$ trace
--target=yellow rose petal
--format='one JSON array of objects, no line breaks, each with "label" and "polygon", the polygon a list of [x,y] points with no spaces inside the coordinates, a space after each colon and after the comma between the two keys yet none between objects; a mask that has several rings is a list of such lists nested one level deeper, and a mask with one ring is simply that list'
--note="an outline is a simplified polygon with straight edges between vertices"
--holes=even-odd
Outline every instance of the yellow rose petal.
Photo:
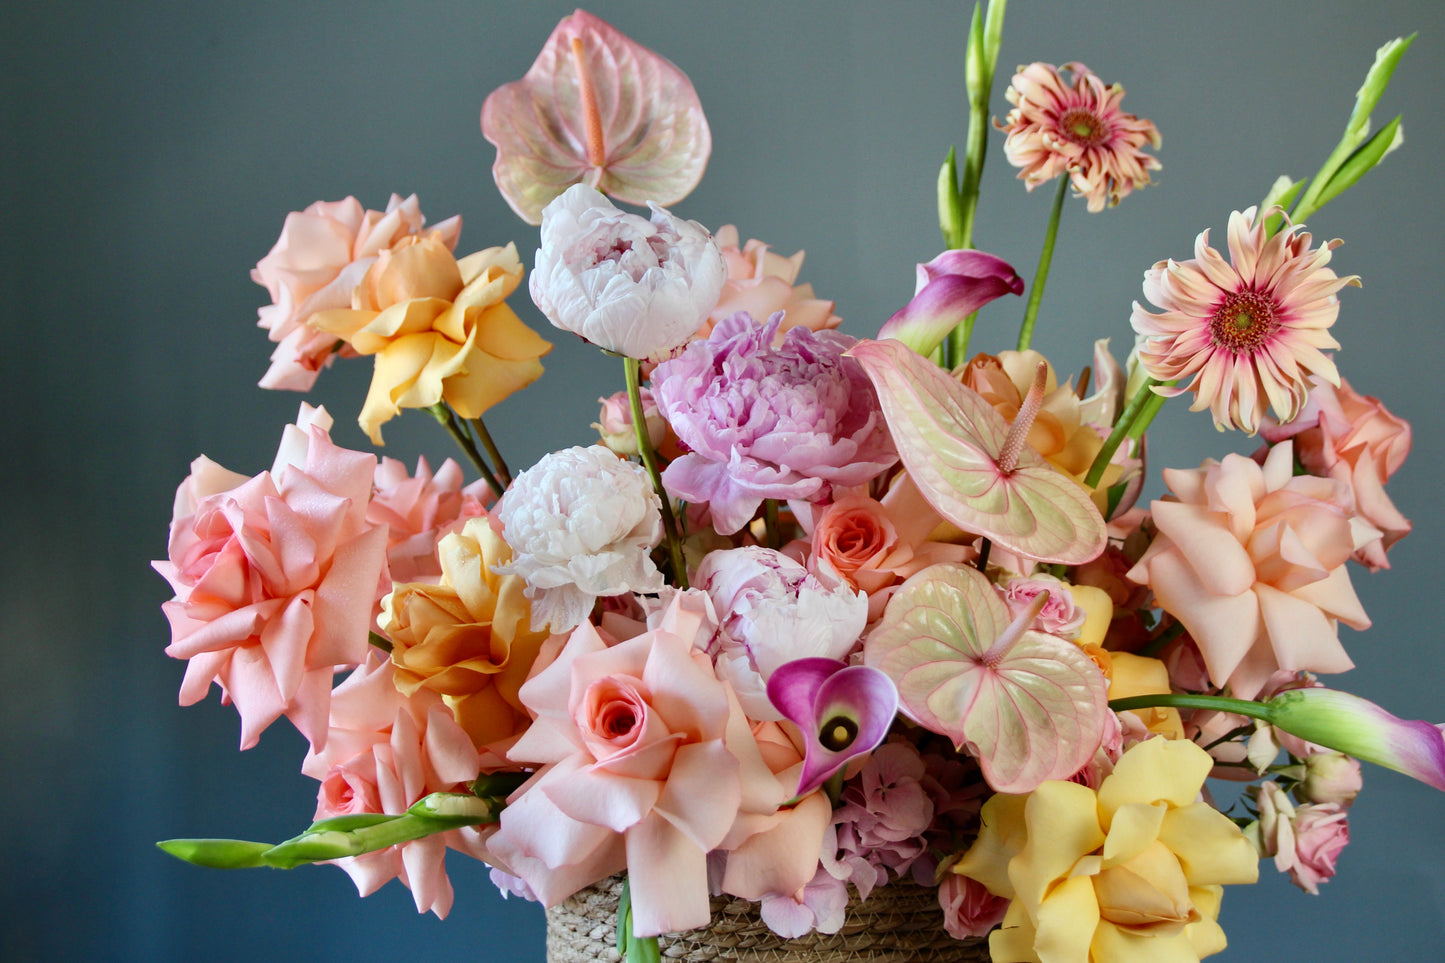
[{"label": "yellow rose petal", "polygon": [[1090,944],[1094,932],[1100,922],[1098,901],[1095,896],[1093,879],[1086,877],[1080,877],[1064,881],[1052,890],[1036,911],[1036,931],[1034,947],[1042,963],[1089,963]]},{"label": "yellow rose petal", "polygon": [[1166,806],[1132,803],[1120,807],[1113,815],[1103,850],[1103,867],[1108,868],[1133,858],[1141,852],[1158,838],[1161,824],[1165,816]]},{"label": "yellow rose petal", "polygon": [[1134,746],[1121,757],[1113,772],[1103,782],[1098,792],[1099,804],[1108,819],[1120,806],[1130,803],[1149,803],[1164,802],[1175,807],[1188,806],[1195,801],[1206,777],[1214,764],[1209,754],[1192,742],[1159,738],[1152,738]]},{"label": "yellow rose petal", "polygon": [[1190,884],[1194,886],[1252,883],[1258,880],[1258,853],[1230,819],[1206,803],[1201,802],[1170,811],[1165,817],[1159,833],[1160,840],[1177,854]]},{"label": "yellow rose petal", "polygon": [[973,845],[953,867],[953,872],[970,877],[983,885],[995,895],[1011,899],[1016,895],[1008,874],[1008,864],[1023,848],[1026,836],[1025,808],[1028,797],[1023,795],[995,794],[984,803],[980,813],[981,825],[979,834]]},{"label": "yellow rose petal", "polygon": [[1045,781],[1029,796],[1025,811],[1029,841],[1010,864],[1009,875],[1019,900],[1032,909],[1041,903],[1056,880],[1069,876],[1077,861],[1103,846],[1106,837],[1100,827],[1094,792],[1085,786],[1063,781]]}]

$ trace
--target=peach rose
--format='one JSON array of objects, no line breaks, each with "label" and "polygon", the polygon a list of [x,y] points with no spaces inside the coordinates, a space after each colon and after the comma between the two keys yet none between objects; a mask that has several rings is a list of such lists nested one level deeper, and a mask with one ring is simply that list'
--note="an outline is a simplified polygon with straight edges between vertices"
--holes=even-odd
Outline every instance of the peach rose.
[{"label": "peach rose", "polygon": [[391,655],[398,689],[407,696],[424,687],[441,695],[461,726],[484,756],[484,768],[509,767],[504,753],[531,722],[518,694],[548,633],[530,631],[530,605],[523,594],[525,584],[519,575],[497,575],[494,568],[511,560],[511,552],[484,517],[470,518],[461,531],[445,536],[437,546],[442,572],[440,584],[418,583],[397,584],[384,600],[379,626],[393,644]]},{"label": "peach rose", "polygon": [[718,303],[694,337],[706,338],[717,321],[744,310],[756,319],[764,319],[779,311],[786,313],[777,335],[794,326],[803,326],[815,331],[837,328],[842,320],[833,313],[834,301],[816,299],[811,284],[794,285],[803,263],[804,252],[800,251],[787,258],[772,252],[764,242],[751,238],[740,249],[738,229],[732,225],[724,225],[713,235],[726,261],[727,274]]},{"label": "peach rose", "polygon": [[361,355],[376,355],[373,379],[358,422],[375,444],[382,445],[381,425],[405,408],[429,407],[444,402],[463,418],[479,418],[486,410],[537,379],[543,371],[539,359],[552,347],[521,321],[504,300],[519,285],[523,272],[514,245],[484,250],[457,261],[438,238],[416,236],[381,254],[353,293],[352,308],[323,311],[311,316],[310,325],[340,338]]}]

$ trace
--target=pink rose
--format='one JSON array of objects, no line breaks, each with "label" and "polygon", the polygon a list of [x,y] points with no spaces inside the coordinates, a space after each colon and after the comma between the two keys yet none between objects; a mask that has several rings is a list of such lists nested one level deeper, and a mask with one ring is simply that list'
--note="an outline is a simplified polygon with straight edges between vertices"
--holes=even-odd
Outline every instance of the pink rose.
[{"label": "pink rose", "polygon": [[726,262],[727,274],[718,302],[696,336],[706,339],[716,322],[744,310],[755,318],[766,318],[779,311],[785,312],[778,336],[791,327],[802,326],[814,331],[837,328],[842,319],[833,314],[834,302],[817,299],[810,284],[794,285],[803,263],[804,252],[800,251],[787,258],[771,251],[765,242],[750,238],[740,249],[738,229],[732,225],[724,225],[713,235]]},{"label": "pink rose", "polygon": [[[321,781],[315,819],[358,813],[399,814],[431,792],[464,791],[464,784],[478,776],[479,754],[438,695],[423,689],[407,699],[395,689],[392,664],[374,656],[354,671],[333,693],[328,737],[324,751],[308,751],[302,772]],[[465,828],[435,835],[334,862],[351,876],[363,898],[394,877],[411,889],[419,913],[431,911],[443,919],[452,907],[453,891],[445,871],[444,854],[448,845],[479,858],[483,852],[478,831]]]},{"label": "pink rose", "polygon": [[375,456],[336,447],[329,438],[330,415],[303,403],[297,425],[287,427],[273,469],[250,479],[229,471],[202,457],[177,492],[167,560],[153,564],[177,592],[163,607],[173,629],[167,655],[189,660],[179,696],[183,706],[203,699],[213,681],[221,687],[224,701],[235,703],[242,719],[242,749],[255,745],[262,730],[285,714],[319,751],[324,746],[333,672],[337,667],[358,664],[367,657],[369,624],[377,589],[385,567],[387,530],[366,521]]},{"label": "pink rose", "polygon": [[1259,786],[1257,801],[1259,819],[1246,831],[1263,857],[1273,857],[1277,870],[1288,873],[1295,884],[1312,895],[1317,895],[1319,884],[1333,878],[1337,857],[1349,840],[1347,813],[1336,803],[1294,805],[1277,782],[1270,781]]},{"label": "pink rose", "polygon": [[1016,618],[1027,610],[1040,593],[1048,592],[1049,599],[1037,616],[1033,628],[1071,641],[1077,639],[1086,617],[1085,611],[1077,606],[1067,584],[1055,577],[1043,574],[1036,574],[1031,576],[1010,578],[999,585],[1000,593],[1012,617]]},{"label": "pink rose", "polygon": [[1333,803],[1348,809],[1362,789],[1362,775],[1359,761],[1339,752],[1327,751],[1308,755],[1304,761],[1306,776],[1297,789],[1301,797],[1312,803],[1325,804]]},{"label": "pink rose", "polygon": [[[602,444],[615,453],[624,456],[638,455],[637,439],[629,397],[625,391],[619,391],[610,396],[598,399],[601,406],[598,422],[591,426],[599,432]],[[658,410],[649,388],[643,387],[640,391],[644,420],[650,444],[654,451],[660,451],[668,438],[669,426]]]},{"label": "pink rose", "polygon": [[1412,438],[1410,424],[1389,412],[1377,398],[1357,394],[1342,378],[1338,389],[1318,376],[1311,376],[1309,397],[1299,417],[1285,425],[1266,425],[1260,432],[1272,444],[1292,437],[1301,463],[1312,474],[1333,478],[1350,486],[1354,507],[1361,517],[1381,531],[1379,535],[1356,550],[1355,558],[1372,570],[1389,567],[1385,552],[1411,529],[1411,523],[1401,515],[1384,490],[1385,481],[1402,465],[1411,448]]},{"label": "pink rose", "polygon": [[674,604],[658,627],[609,648],[590,622],[576,628],[558,658],[521,687],[521,700],[537,719],[508,754],[514,762],[541,767],[510,799],[489,847],[513,874],[524,878],[545,905],[551,906],[585,886],[626,867],[631,881],[635,932],[641,937],[705,926],[710,918],[706,853],[722,844],[744,801],[739,759],[728,747],[729,722],[736,708],[705,654],[692,647],[699,615]]},{"label": "pink rose", "polygon": [[367,508],[367,521],[387,529],[387,553],[390,578],[384,591],[390,591],[390,584],[439,578],[442,572],[435,549],[442,536],[460,528],[466,519],[483,515],[492,495],[482,480],[463,488],[461,467],[448,457],[434,475],[425,457],[420,458],[414,475],[408,473],[404,463],[384,456],[374,472],[374,494]]},{"label": "pink rose", "polygon": [[[259,384],[264,388],[309,391],[319,373],[334,358],[337,336],[308,327],[306,320],[317,311],[350,307],[352,293],[378,255],[405,237],[424,233],[424,221],[415,194],[405,198],[393,194],[385,212],[365,211],[354,196],[335,202],[315,202],[304,210],[286,215],[281,237],[251,273],[252,280],[266,288],[274,303],[261,308],[258,323],[277,344],[270,368]],[[460,217],[452,217],[429,231],[454,250],[461,229]]]},{"label": "pink rose", "polygon": [[986,887],[972,878],[948,872],[940,883],[938,891],[938,900],[944,916],[944,926],[949,935],[958,940],[984,937],[1001,922],[1010,904],[1010,900],[990,893]]}]

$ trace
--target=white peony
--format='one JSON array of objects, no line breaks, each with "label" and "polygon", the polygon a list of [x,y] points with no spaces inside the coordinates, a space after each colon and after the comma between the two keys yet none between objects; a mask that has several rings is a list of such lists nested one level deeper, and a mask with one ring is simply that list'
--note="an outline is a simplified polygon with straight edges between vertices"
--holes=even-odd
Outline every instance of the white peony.
[{"label": "white peony", "polygon": [[541,239],[529,285],[533,301],[554,326],[569,331],[606,350],[636,359],[661,359],[689,340],[718,302],[727,274],[726,261],[709,232],[696,222],[679,219],[653,204],[651,220],[618,209],[596,190],[578,183],[553,200],[543,211]]},{"label": "white peony", "polygon": [[533,631],[548,625],[553,633],[569,632],[588,617],[596,597],[661,591],[663,578],[648,556],[663,536],[659,501],[643,468],[623,460],[602,446],[574,447],[546,455],[536,465],[518,475],[497,506],[496,516],[503,525],[503,537],[513,552],[513,562],[495,569],[500,574],[519,574],[526,582],[525,594],[531,601]]}]

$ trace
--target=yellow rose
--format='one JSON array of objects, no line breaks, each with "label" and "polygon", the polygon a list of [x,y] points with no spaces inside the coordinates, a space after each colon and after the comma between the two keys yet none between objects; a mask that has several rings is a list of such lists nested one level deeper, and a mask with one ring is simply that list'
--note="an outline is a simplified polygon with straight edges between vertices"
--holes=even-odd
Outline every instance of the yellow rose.
[{"label": "yellow rose", "polygon": [[[1111,653],[1112,675],[1108,696],[1111,700],[1128,698],[1141,695],[1167,693],[1171,691],[1168,669],[1163,662],[1157,659],[1120,651]],[[1131,711],[1140,718],[1150,732],[1172,739],[1184,739],[1183,725],[1178,709],[1171,707],[1151,707]]]},{"label": "yellow rose", "polygon": [[1223,885],[1257,881],[1258,855],[1235,823],[1197,797],[1214,761],[1193,742],[1153,738],[1129,748],[1097,791],[1071,782],[1048,781],[1026,796],[997,794],[983,806],[981,835],[953,870],[981,882],[996,895],[1013,900],[1001,927],[989,937],[993,963],[1142,963],[1195,961],[1224,949],[1226,940],[1216,921]]},{"label": "yellow rose", "polygon": [[525,586],[521,576],[498,576],[493,569],[511,560],[510,550],[483,517],[470,519],[462,531],[445,536],[437,546],[443,573],[441,584],[415,583],[398,584],[384,599],[379,624],[392,643],[395,685],[406,696],[423,687],[440,693],[478,750],[490,750],[500,756],[531,721],[517,694],[549,633],[530,631],[530,605],[523,593]]},{"label": "yellow rose", "polygon": [[543,372],[539,359],[553,347],[522,322],[504,300],[519,285],[523,270],[514,245],[480,251],[457,262],[439,239],[428,236],[411,238],[380,255],[353,294],[353,308],[316,312],[307,323],[340,338],[362,355],[376,355],[373,379],[358,422],[376,445],[382,445],[380,426],[404,408],[429,407],[445,401],[463,418],[473,418],[537,379]]}]

